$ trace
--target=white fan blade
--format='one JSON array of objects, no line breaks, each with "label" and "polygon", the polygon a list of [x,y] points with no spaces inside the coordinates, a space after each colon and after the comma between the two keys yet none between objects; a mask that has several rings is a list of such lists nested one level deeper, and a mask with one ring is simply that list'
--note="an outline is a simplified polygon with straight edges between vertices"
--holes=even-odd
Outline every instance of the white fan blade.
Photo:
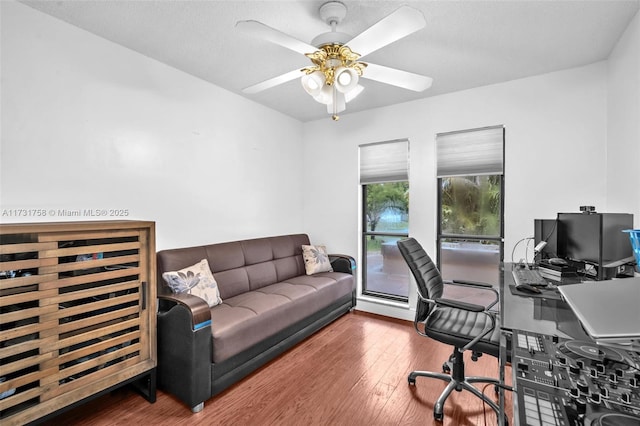
[{"label": "white fan blade", "polygon": [[433,79],[429,77],[409,72],[374,64],[368,63],[368,64],[363,73],[362,77],[365,78],[400,87],[410,90],[418,92],[424,91],[432,85]]},{"label": "white fan blade", "polygon": [[246,21],[240,21],[236,23],[236,28],[258,39],[263,39],[279,45],[304,55],[304,54],[314,52],[318,50],[317,48],[292,37],[280,31],[270,27],[260,22],[252,20],[248,20]]},{"label": "white fan blade", "polygon": [[242,92],[249,94],[254,94],[264,90],[268,89],[295,79],[301,77],[304,73],[299,69],[297,69],[281,75],[262,82],[243,89]]},{"label": "white fan blade", "polygon": [[415,9],[407,6],[403,6],[373,25],[346,44],[352,51],[361,55],[362,57],[411,34],[425,27],[426,21],[422,13]]}]

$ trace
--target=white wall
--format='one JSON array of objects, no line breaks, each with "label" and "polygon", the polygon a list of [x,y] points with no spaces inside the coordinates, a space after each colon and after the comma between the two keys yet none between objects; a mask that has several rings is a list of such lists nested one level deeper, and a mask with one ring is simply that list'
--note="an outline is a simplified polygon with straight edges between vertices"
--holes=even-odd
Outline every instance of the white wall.
[{"label": "white wall", "polygon": [[[515,241],[533,234],[533,218],[553,218],[558,211],[577,211],[580,205],[594,205],[601,211],[631,211],[640,221],[640,198],[637,175],[622,169],[617,159],[639,162],[638,93],[639,17],[635,18],[607,62],[344,116],[337,124],[328,119],[303,124],[205,82],[19,4],[4,1],[0,3],[2,14],[0,190],[2,212],[36,208],[56,213],[45,217],[0,216],[0,222],[92,219],[96,217],[60,217],[59,210],[128,209],[130,218],[157,221],[158,249],[290,232],[309,232],[312,241],[327,244],[330,251],[358,255],[359,236],[358,144],[408,137],[411,143],[411,233],[431,251],[435,249],[436,195],[434,141],[435,133],[499,124],[506,125],[506,225],[505,258],[509,261]],[[411,319],[410,311],[386,307],[377,311]]]},{"label": "white wall", "polygon": [[[302,231],[301,123],[243,98],[18,3],[2,1],[2,64],[1,196],[2,222],[96,219],[84,213],[84,209],[127,209],[129,218],[157,221],[157,248],[164,248]],[[17,209],[44,209],[47,217],[17,216]],[[61,216],[60,210],[80,210],[81,217]]]},{"label": "white wall", "polygon": [[[328,119],[307,123],[304,128],[305,189],[305,229],[312,235],[323,236],[331,245],[330,249],[357,255],[359,222],[358,145],[377,141],[404,138],[410,139],[410,234],[422,242],[428,252],[435,252],[436,209],[435,140],[436,133],[502,124],[506,127],[505,260],[510,261],[513,246],[519,239],[533,235],[533,219],[538,218],[554,218],[557,212],[579,211],[580,205],[594,205],[604,212],[607,199],[606,142],[607,133],[606,112],[606,63],[602,62],[583,67],[425,99],[404,104],[344,116],[338,123]],[[412,318],[406,309],[391,314],[398,317]],[[524,246],[520,245],[515,256],[516,260],[524,256]],[[390,314],[387,306],[381,311],[375,306],[374,311]],[[363,309],[370,310],[368,303],[360,303]]]},{"label": "white wall", "polygon": [[635,228],[640,228],[640,163],[640,11],[632,21],[617,44],[608,61],[608,96],[607,113],[608,124],[607,147],[607,207],[613,211],[629,211],[634,212]]}]

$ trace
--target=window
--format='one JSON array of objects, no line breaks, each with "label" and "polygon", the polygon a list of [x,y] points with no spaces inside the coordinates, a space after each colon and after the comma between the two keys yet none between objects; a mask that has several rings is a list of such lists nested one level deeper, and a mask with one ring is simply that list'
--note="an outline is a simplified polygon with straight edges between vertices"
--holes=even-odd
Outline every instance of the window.
[{"label": "window", "polygon": [[409,213],[408,150],[408,140],[386,142],[360,146],[360,182],[362,186],[362,265],[363,294],[403,301],[408,301],[409,285],[409,270],[398,250],[396,242],[408,236]]},{"label": "window", "polygon": [[499,265],[503,258],[504,216],[504,127],[494,127],[442,134],[437,135],[436,139],[438,170],[438,264],[444,279],[463,279],[487,282],[495,285],[499,285]]}]

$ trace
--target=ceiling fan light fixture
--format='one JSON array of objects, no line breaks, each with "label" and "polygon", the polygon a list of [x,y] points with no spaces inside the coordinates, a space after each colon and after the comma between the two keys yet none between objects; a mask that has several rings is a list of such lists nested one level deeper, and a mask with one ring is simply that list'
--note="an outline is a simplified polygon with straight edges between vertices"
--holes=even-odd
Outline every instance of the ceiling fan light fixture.
[{"label": "ceiling fan light fixture", "polygon": [[[341,112],[346,110],[346,100],[344,94],[337,91],[335,91],[335,96],[332,96],[331,102],[327,104],[327,113],[333,116],[337,116],[337,114]],[[335,118],[333,119],[338,121]]]},{"label": "ceiling fan light fixture", "polygon": [[316,71],[309,74],[304,75],[301,80],[302,85],[305,91],[310,95],[314,97],[319,95],[325,85],[325,79],[324,74],[320,71]]},{"label": "ceiling fan light fixture", "polygon": [[358,84],[359,77],[358,73],[355,69],[346,67],[339,67],[335,70],[334,77],[334,83],[338,91],[342,93],[347,93],[354,89]]},{"label": "ceiling fan light fixture", "polygon": [[365,88],[361,85],[356,85],[353,89],[346,93],[345,94],[345,102],[350,102],[358,96],[364,89]]},{"label": "ceiling fan light fixture", "polygon": [[346,104],[360,94],[364,88],[358,84],[360,77],[418,92],[422,92],[431,86],[433,80],[429,77],[384,66],[358,61],[363,57],[420,30],[427,25],[423,14],[420,10],[407,6],[402,6],[353,38],[347,34],[337,31],[337,27],[346,16],[347,9],[344,3],[337,1],[329,1],[320,6],[319,15],[330,27],[331,31],[319,35],[308,44],[257,21],[239,21],[235,26],[250,35],[273,42],[291,50],[304,55],[311,61],[312,65],[290,72],[243,89],[243,92],[252,94],[295,79],[299,72],[305,73],[301,80],[304,90],[318,102],[324,104],[334,120],[339,120],[338,112],[345,110]]},{"label": "ceiling fan light fixture", "polygon": [[316,101],[323,104],[328,105],[332,104],[333,100],[333,89],[331,86],[324,84],[321,89],[319,93],[313,97]]}]

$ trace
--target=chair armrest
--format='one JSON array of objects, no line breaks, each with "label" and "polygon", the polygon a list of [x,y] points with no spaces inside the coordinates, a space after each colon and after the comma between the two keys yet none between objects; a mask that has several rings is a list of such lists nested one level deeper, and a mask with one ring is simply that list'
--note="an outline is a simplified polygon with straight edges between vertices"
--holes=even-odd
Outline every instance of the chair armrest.
[{"label": "chair armrest", "polygon": [[170,294],[158,295],[160,311],[167,311],[176,305],[180,305],[186,308],[191,314],[192,329],[195,330],[211,324],[211,313],[208,305],[202,298],[185,293],[180,293],[176,294]]},{"label": "chair armrest", "polygon": [[353,275],[355,274],[356,267],[356,263],[354,258],[350,256],[341,254],[329,254],[329,259],[331,263],[332,267],[335,272],[340,272],[347,273]]},{"label": "chair armrest", "polygon": [[481,314],[486,315],[490,320],[490,325],[484,328],[481,334],[477,335],[473,340],[463,347],[458,350],[461,352],[463,352],[471,348],[479,341],[494,330],[496,326],[496,314],[493,314],[486,311],[482,311]]},{"label": "chair armrest", "polygon": [[491,303],[485,307],[477,305],[454,301],[457,304],[469,305],[483,308],[479,310],[466,308],[459,306],[453,306],[470,311],[482,313],[490,319],[490,324],[482,330],[482,332],[466,345],[458,350],[462,352],[471,348],[485,336],[494,330],[496,326],[496,317],[487,310],[491,309],[499,300],[499,293],[492,285],[487,283],[467,280],[455,280],[455,279],[450,282],[446,282],[446,284],[451,285],[474,288],[493,292],[495,297]]},{"label": "chair armrest", "polygon": [[464,285],[476,287],[490,288],[494,287],[490,284],[482,282],[475,281],[463,280],[454,279],[451,283],[453,284],[460,285]]},{"label": "chair armrest", "polygon": [[484,306],[475,304],[458,301],[449,299],[441,298],[437,298],[435,301],[437,305],[461,309],[468,311],[477,312],[482,312],[486,309]]},{"label": "chair armrest", "polygon": [[474,281],[464,280],[459,280],[455,279],[451,281],[445,281],[445,284],[458,286],[465,287],[475,288],[479,290],[484,290],[493,292],[495,297],[493,301],[488,305],[484,308],[487,310],[491,309],[499,300],[499,293],[492,285],[487,283]]},{"label": "chair armrest", "polygon": [[[444,298],[430,299],[426,299],[421,296],[418,291],[418,297],[423,301],[429,303],[434,303],[440,306],[452,307],[485,315],[490,319],[490,325],[484,328],[481,333],[466,345],[458,350],[463,352],[474,346],[476,343],[489,333],[495,329],[496,325],[496,318],[495,313],[488,312],[484,306],[458,301]],[[419,334],[426,336],[426,334],[418,328],[417,315],[414,321],[414,327]]]}]

